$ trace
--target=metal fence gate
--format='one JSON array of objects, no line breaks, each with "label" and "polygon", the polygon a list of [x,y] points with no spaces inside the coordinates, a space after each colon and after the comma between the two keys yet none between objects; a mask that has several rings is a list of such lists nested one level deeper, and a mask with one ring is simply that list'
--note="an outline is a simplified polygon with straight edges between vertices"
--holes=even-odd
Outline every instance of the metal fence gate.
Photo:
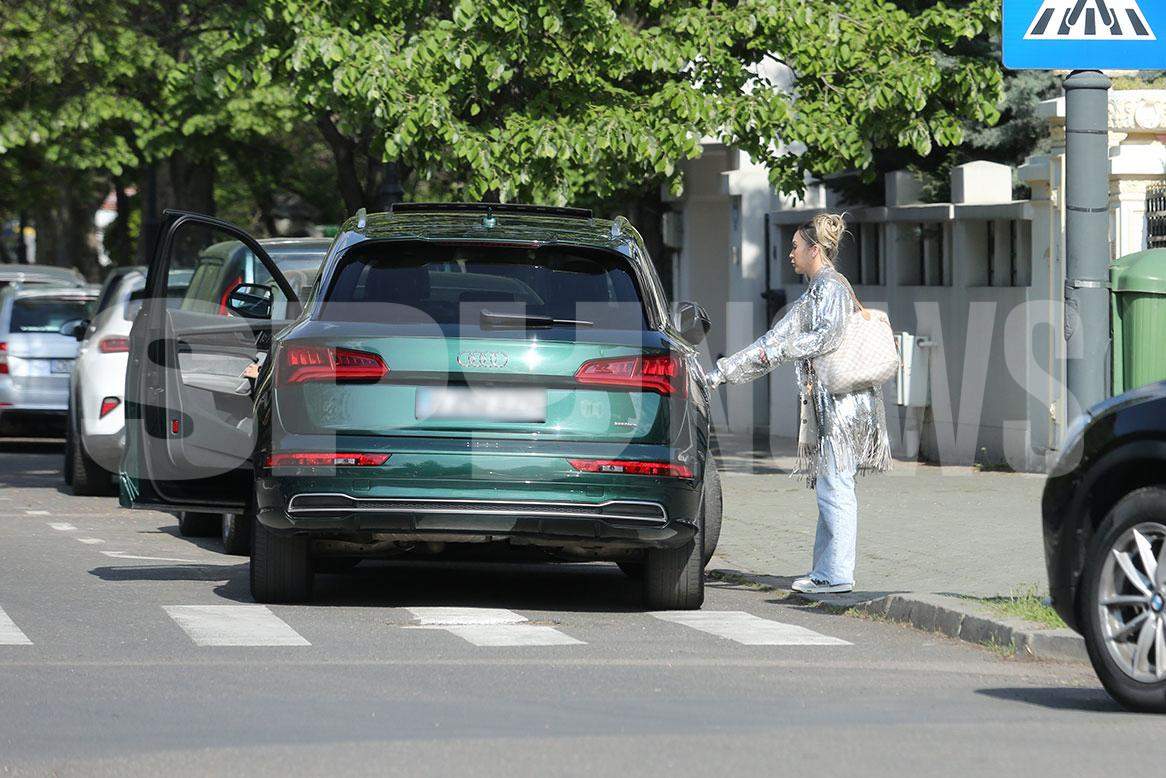
[{"label": "metal fence gate", "polygon": [[1166,248],[1166,183],[1149,187],[1147,191],[1146,204],[1147,225],[1146,242],[1147,248]]}]

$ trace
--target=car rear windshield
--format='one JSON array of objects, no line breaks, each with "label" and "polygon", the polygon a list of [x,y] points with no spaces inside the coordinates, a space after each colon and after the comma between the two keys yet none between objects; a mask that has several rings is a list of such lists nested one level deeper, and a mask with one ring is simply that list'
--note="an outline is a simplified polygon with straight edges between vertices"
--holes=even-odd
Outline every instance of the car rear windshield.
[{"label": "car rear windshield", "polygon": [[57,332],[67,321],[89,318],[89,302],[84,300],[73,300],[34,298],[14,300],[10,328],[10,332],[17,333]]},{"label": "car rear windshield", "polygon": [[524,248],[395,243],[367,244],[353,248],[340,260],[323,297],[322,319],[398,323],[436,323],[444,328],[461,324],[480,325],[484,312],[498,326],[510,323],[520,326],[524,317],[539,317],[569,326],[569,322],[583,321],[582,326],[605,329],[642,330],[647,326],[640,290],[626,258],[608,251],[558,247]]}]

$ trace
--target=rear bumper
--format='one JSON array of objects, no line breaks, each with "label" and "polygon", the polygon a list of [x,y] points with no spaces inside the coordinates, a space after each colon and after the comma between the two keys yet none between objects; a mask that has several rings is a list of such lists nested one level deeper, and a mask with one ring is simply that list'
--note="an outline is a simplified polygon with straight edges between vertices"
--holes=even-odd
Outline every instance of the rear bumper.
[{"label": "rear bumper", "polygon": [[35,412],[62,412],[68,410],[68,397],[69,389],[68,376],[38,377],[5,376],[0,378],[0,412],[11,410]]},{"label": "rear bumper", "polygon": [[540,483],[486,480],[449,482],[440,485],[418,478],[412,482],[382,481],[358,490],[350,477],[328,479],[263,475],[256,479],[257,520],[272,529],[333,538],[457,542],[507,541],[518,544],[599,549],[669,548],[682,545],[693,538],[700,509],[701,492],[697,483],[660,484],[666,479],[642,478],[654,484],[596,485],[577,478],[575,483]]},{"label": "rear bumper", "polygon": [[82,440],[86,453],[103,468],[112,472],[118,472],[125,441],[124,430],[118,433],[107,435],[83,435]]}]

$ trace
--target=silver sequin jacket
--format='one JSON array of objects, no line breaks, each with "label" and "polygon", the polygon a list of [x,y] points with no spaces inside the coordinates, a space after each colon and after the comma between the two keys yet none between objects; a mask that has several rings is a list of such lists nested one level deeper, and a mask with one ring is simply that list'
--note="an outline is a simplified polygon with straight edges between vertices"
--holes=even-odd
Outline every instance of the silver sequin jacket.
[{"label": "silver sequin jacket", "polygon": [[841,471],[855,470],[860,473],[882,472],[889,469],[891,460],[884,407],[880,388],[874,388],[843,395],[831,395],[821,383],[815,380],[814,360],[837,348],[841,341],[845,325],[856,306],[849,285],[835,269],[826,265],[811,279],[806,290],[778,322],[751,345],[732,355],[719,359],[711,379],[738,384],[764,376],[781,364],[794,360],[802,410],[802,433],[799,438],[797,474],[805,475],[809,486],[815,486],[817,476],[834,462]]}]

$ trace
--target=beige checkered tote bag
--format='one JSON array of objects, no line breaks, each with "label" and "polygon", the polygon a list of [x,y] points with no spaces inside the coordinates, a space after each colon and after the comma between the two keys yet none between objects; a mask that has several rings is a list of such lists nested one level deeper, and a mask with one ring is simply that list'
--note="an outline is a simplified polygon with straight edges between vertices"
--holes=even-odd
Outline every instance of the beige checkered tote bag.
[{"label": "beige checkered tote bag", "polygon": [[857,309],[848,317],[841,342],[837,349],[814,360],[815,373],[832,395],[847,394],[882,385],[896,375],[901,360],[888,316],[883,311],[865,309],[847,283]]}]

